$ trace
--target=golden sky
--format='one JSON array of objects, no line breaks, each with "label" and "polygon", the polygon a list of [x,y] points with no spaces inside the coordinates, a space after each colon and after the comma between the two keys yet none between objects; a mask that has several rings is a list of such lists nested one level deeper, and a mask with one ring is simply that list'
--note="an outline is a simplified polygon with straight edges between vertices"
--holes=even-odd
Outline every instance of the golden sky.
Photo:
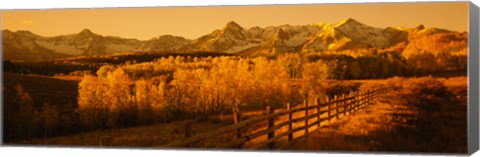
[{"label": "golden sky", "polygon": [[436,27],[459,31],[468,31],[468,2],[423,2],[419,3],[380,3],[358,4],[331,4],[297,5],[232,6],[192,7],[169,7],[147,8],[69,9],[34,10],[1,10],[1,29],[18,30],[28,30],[43,36],[52,36],[76,33],[87,28],[98,34],[146,40],[156,36],[168,34],[181,36],[192,39],[221,28],[229,21],[235,21],[246,29],[255,26],[274,26],[283,24],[300,25],[323,22],[332,23],[337,23],[347,18],[353,18],[367,25],[383,28],[389,26],[413,27],[423,24],[427,27]]}]

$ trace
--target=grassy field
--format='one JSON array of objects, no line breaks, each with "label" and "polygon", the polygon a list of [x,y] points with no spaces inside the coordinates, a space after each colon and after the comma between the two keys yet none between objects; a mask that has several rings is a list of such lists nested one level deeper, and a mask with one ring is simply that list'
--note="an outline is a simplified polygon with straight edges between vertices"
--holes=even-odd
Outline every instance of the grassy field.
[{"label": "grassy field", "polygon": [[375,105],[372,105],[358,112],[330,124],[322,127],[313,135],[305,139],[300,139],[291,144],[287,149],[296,150],[319,151],[317,150],[340,151],[372,151],[421,152],[454,153],[466,153],[467,149],[467,119],[466,88],[466,77],[457,77],[447,79],[443,78],[438,80],[443,83],[449,93],[456,95],[447,98],[451,100],[446,100],[442,97],[429,98],[429,100],[436,103],[428,105],[442,106],[442,109],[424,112],[412,105],[419,105],[412,100],[423,97],[420,95],[412,95],[411,91],[406,87],[399,91],[390,93],[380,98]]}]

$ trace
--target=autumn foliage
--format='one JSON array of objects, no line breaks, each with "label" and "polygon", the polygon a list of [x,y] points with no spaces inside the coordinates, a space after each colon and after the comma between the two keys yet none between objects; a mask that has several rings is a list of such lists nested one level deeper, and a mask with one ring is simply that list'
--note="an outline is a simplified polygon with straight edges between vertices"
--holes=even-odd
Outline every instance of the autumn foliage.
[{"label": "autumn foliage", "polygon": [[80,84],[78,103],[82,122],[90,128],[117,127],[152,123],[194,117],[207,116],[211,114],[226,113],[237,110],[253,109],[272,104],[283,104],[290,99],[289,76],[288,69],[277,62],[263,58],[247,59],[228,57],[207,58],[202,60],[196,58],[172,57],[158,60],[154,62],[134,65],[126,65],[118,67],[106,66],[97,71],[98,77],[87,75]]}]

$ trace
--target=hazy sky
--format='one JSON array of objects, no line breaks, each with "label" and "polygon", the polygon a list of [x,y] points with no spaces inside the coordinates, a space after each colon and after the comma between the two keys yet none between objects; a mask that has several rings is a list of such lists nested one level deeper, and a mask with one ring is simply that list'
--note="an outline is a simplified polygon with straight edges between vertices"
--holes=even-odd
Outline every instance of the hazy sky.
[{"label": "hazy sky", "polygon": [[427,27],[436,27],[459,31],[468,31],[468,2],[450,2],[432,3],[424,2],[422,3],[396,3],[342,4],[290,5],[258,6],[188,7],[131,8],[87,9],[24,10],[1,10],[1,29],[18,30],[28,30],[43,36],[52,36],[76,33],[87,28],[98,34],[146,40],[156,36],[167,34],[182,36],[191,39],[196,38],[221,28],[229,21],[234,21],[246,28],[257,26],[264,27],[285,24],[300,25],[323,22],[332,23],[337,23],[347,18],[353,18],[365,24],[383,28],[389,26],[413,27],[423,24]]}]

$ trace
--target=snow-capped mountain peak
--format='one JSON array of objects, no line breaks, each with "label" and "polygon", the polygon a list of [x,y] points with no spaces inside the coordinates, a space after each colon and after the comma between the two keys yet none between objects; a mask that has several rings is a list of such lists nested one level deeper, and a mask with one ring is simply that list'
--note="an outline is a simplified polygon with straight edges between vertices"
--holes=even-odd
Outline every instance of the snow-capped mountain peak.
[{"label": "snow-capped mountain peak", "polygon": [[55,54],[76,55],[93,55],[108,54],[120,52],[151,51],[160,52],[165,51],[174,52],[193,51],[235,53],[255,56],[260,55],[274,55],[289,52],[314,52],[337,51],[356,49],[387,48],[400,43],[407,43],[417,39],[436,34],[449,33],[457,33],[452,31],[435,28],[426,28],[422,25],[413,28],[393,27],[381,28],[369,26],[358,21],[352,18],[348,18],[335,24],[322,22],[305,25],[291,25],[287,24],[276,26],[260,27],[256,26],[246,29],[234,21],[227,22],[222,28],[215,30],[208,34],[192,40],[177,36],[169,35],[158,36],[146,41],[142,41],[134,39],[126,39],[118,37],[104,36],[97,34],[88,29],[84,29],[78,33],[53,37],[43,37],[32,33],[28,31],[18,31],[14,32],[7,30],[2,30],[3,43],[6,48],[5,53],[8,59],[15,59],[15,53],[36,54],[49,54],[48,56],[32,57],[23,59],[57,57],[62,57]]}]

